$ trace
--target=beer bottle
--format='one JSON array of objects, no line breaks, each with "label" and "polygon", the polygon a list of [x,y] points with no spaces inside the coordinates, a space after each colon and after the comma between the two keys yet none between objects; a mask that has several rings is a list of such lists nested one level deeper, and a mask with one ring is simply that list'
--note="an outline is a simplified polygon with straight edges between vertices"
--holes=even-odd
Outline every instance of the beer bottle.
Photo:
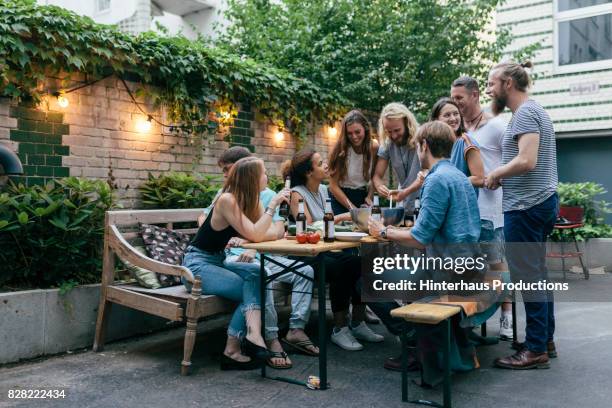
[{"label": "beer bottle", "polygon": [[307,226],[307,222],[304,210],[304,205],[303,198],[299,200],[298,210],[298,214],[296,218],[296,235],[301,233],[306,232]]},{"label": "beer bottle", "polygon": [[[279,210],[279,215],[284,218],[287,219],[289,215],[289,205],[287,202],[283,201],[280,205]],[[285,188],[289,189],[291,187],[290,184],[291,184],[289,175],[285,179]]]},{"label": "beer bottle", "polygon": [[415,200],[413,218],[415,225],[417,220],[420,210],[420,206],[421,206],[419,197],[418,196]]},{"label": "beer bottle", "polygon": [[324,222],[324,242],[331,242],[335,241],[335,229],[334,216],[331,205],[331,199],[327,197],[325,207],[325,212],[323,220]]},{"label": "beer bottle", "polygon": [[378,194],[374,194],[373,199],[373,204],[371,212],[371,215],[374,220],[380,222],[382,217],[381,216],[381,211],[379,202],[379,198]]}]

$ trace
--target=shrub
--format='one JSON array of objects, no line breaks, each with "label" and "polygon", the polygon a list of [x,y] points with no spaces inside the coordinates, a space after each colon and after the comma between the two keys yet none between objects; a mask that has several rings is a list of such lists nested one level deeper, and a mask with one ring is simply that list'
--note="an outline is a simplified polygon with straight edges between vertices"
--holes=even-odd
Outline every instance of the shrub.
[{"label": "shrub", "polygon": [[[611,212],[609,203],[603,200],[596,200],[595,197],[607,193],[602,185],[594,182],[584,182],[582,183],[559,183],[557,191],[558,191],[561,206],[575,206],[583,208],[584,212],[584,226],[575,230],[576,238],[581,241],[592,238],[612,237],[612,227],[604,222],[603,216]],[[550,239],[557,242],[561,241],[561,236],[556,229],[551,235]]]},{"label": "shrub", "polygon": [[139,188],[141,192],[144,206],[148,208],[165,209],[194,208],[205,208],[210,204],[221,186],[220,179],[215,176],[202,176],[198,174],[193,175],[184,173],[170,172],[159,176],[155,176],[149,172],[148,180]]},{"label": "shrub", "polygon": [[70,178],[51,181],[44,186],[29,186],[10,184],[4,187],[0,197],[0,286],[5,288],[24,287],[45,288],[77,283],[82,284],[98,282],[101,275],[102,253],[105,211],[114,208],[114,198],[110,187],[105,181]]}]

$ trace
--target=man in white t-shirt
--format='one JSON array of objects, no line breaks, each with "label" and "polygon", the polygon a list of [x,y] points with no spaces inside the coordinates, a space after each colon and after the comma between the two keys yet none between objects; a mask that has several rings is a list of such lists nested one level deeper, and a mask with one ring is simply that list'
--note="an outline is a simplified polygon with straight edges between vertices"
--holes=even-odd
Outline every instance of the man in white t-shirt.
[{"label": "man in white t-shirt", "polygon": [[[486,175],[501,165],[502,157],[502,143],[507,124],[504,120],[483,110],[479,102],[480,95],[478,81],[468,76],[463,76],[456,79],[452,84],[450,93],[452,98],[457,104],[463,117],[465,128],[469,136],[476,140],[480,148],[481,155]],[[483,188],[479,190],[478,203],[481,220],[481,246],[487,257],[490,268],[495,271],[508,271],[507,266],[504,262],[504,236],[503,232],[504,220],[502,205],[502,187],[495,190]],[[504,340],[513,340],[511,303],[505,301],[502,305],[502,314],[500,320],[500,338]]]}]

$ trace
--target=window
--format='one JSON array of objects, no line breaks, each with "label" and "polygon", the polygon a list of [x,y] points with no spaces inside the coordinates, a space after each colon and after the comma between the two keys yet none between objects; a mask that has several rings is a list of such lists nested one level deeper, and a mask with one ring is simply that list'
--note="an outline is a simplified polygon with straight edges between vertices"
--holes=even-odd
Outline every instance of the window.
[{"label": "window", "polygon": [[557,0],[555,18],[555,48],[555,71],[559,73],[574,72],[607,68],[612,68],[612,0]]},{"label": "window", "polygon": [[108,11],[110,10],[110,6],[111,0],[96,0],[96,10],[98,13]]}]

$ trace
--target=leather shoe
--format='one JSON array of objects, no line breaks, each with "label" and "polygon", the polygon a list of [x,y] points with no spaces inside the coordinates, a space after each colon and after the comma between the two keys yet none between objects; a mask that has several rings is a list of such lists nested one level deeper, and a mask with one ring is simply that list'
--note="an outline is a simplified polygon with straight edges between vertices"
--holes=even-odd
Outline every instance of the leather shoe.
[{"label": "leather shoe", "polygon": [[546,352],[539,353],[535,353],[525,348],[524,348],[514,353],[516,354],[502,358],[495,359],[495,366],[503,368],[519,370],[539,368],[550,368],[549,358]]},{"label": "leather shoe", "polygon": [[[558,354],[557,354],[555,342],[551,340],[547,342],[547,353],[549,358],[557,358]],[[511,347],[515,350],[520,350],[526,348],[525,343],[523,342],[513,342]]]},{"label": "leather shoe", "polygon": [[[385,360],[384,364],[384,368],[388,370],[397,371],[401,372],[402,370],[401,359],[401,355],[396,357],[390,357]],[[409,354],[408,357],[408,371],[418,371],[420,367],[418,362],[413,355]]]}]

